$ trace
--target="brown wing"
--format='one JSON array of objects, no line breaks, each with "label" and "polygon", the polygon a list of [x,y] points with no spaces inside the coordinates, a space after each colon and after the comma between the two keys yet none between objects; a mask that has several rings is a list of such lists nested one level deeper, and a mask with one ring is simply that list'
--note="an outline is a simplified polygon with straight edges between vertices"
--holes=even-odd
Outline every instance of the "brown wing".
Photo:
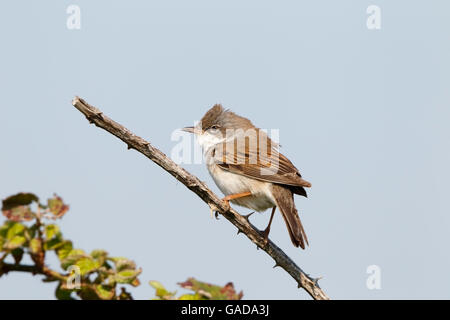
[{"label": "brown wing", "polygon": [[[292,186],[292,192],[307,196],[303,187],[311,187],[310,183],[302,178],[297,168],[282,154],[278,152],[278,146],[267,137],[263,135],[263,139],[247,137],[241,141],[237,139],[230,142],[226,142],[214,151],[214,160],[217,165],[223,169],[231,172],[259,180],[288,186]],[[263,146],[259,141],[266,141],[265,149]]]}]

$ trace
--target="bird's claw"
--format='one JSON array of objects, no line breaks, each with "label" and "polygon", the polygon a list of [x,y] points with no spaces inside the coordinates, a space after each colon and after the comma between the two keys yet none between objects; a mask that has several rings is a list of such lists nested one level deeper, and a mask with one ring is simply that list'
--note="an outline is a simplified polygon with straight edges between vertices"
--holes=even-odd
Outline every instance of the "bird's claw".
[{"label": "bird's claw", "polygon": [[270,229],[266,229],[262,231],[260,229],[260,232],[264,239],[264,245],[268,245],[267,244],[269,240],[269,237]]},{"label": "bird's claw", "polygon": [[229,211],[231,207],[230,206],[229,200],[225,199],[222,199],[223,202],[225,202],[225,210],[228,211]]},{"label": "bird's claw", "polygon": [[213,216],[214,215],[217,220],[218,218],[218,216],[219,212],[217,207],[213,204],[209,204],[210,210],[211,219]]}]

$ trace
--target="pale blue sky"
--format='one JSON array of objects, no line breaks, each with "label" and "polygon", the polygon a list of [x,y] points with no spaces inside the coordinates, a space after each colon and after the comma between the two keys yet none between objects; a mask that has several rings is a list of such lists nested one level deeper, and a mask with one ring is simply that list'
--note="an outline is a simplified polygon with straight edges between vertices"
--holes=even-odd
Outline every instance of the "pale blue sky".
[{"label": "pale blue sky", "polygon": [[[60,224],[65,235],[83,249],[105,248],[113,255],[132,257],[143,269],[141,286],[133,290],[135,298],[148,299],[155,293],[146,283],[155,278],[171,289],[191,275],[220,285],[232,280],[245,298],[298,299],[308,297],[282,269],[272,269],[273,262],[225,220],[210,219],[209,209],[199,198],[151,162],[110,135],[90,125],[69,103],[77,94],[169,154],[175,143],[169,139],[174,129],[194,123],[213,104],[219,102],[263,128],[279,128],[282,150],[313,185],[308,199],[298,198],[296,202],[311,245],[305,252],[292,246],[280,215],[275,216],[270,238],[312,276],[323,276],[322,287],[332,298],[388,299],[393,298],[450,298],[449,226],[450,100],[450,3],[446,1],[384,1],[254,1],[110,1],[3,1],[0,7],[0,118],[1,122],[0,199],[20,191],[31,191],[45,199],[57,191],[72,207]],[[41,283],[39,278],[21,274],[11,274],[0,279],[0,298],[53,298],[54,285]],[[81,30],[66,29],[66,6],[75,3],[81,7]],[[366,29],[366,8],[373,3],[381,8],[382,30]],[[381,267],[381,290],[366,289],[366,267],[375,264]],[[218,192],[203,165],[184,165]],[[265,227],[270,214],[252,215],[252,221],[261,228]]]}]

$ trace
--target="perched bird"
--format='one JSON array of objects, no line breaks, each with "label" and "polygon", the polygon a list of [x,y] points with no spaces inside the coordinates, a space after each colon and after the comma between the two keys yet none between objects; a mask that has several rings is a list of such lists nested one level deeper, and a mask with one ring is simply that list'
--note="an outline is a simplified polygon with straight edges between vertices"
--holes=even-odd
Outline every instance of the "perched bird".
[{"label": "perched bird", "polygon": [[254,126],[251,121],[223,108],[220,104],[216,104],[207,112],[195,127],[186,127],[181,130],[196,134],[198,143],[202,146],[208,171],[218,187],[226,196],[222,200],[260,212],[272,207],[272,211],[268,226],[262,233],[267,241],[276,207],[278,207],[285,221],[291,240],[295,247],[300,247],[304,249],[308,241],[297,211],[294,201],[293,194],[307,196],[304,187],[311,187],[310,183],[302,178],[297,168],[283,155],[278,151],[279,145],[270,139],[264,131]]}]

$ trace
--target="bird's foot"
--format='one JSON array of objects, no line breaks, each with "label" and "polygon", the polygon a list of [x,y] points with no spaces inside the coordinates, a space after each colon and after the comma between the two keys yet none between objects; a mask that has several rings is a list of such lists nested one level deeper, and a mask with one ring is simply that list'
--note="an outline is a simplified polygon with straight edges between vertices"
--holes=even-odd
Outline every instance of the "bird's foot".
[{"label": "bird's foot", "polygon": [[229,211],[231,207],[230,206],[229,199],[226,197],[225,197],[221,199],[223,200],[221,201],[225,202],[225,207],[226,211]]},{"label": "bird's foot", "polygon": [[270,228],[267,228],[263,231],[259,231],[261,232],[264,239],[264,244],[266,245],[268,243],[269,239]]},{"label": "bird's foot", "polygon": [[211,204],[209,204],[210,210],[211,219],[213,216],[213,214],[218,221],[219,217],[218,219],[219,212],[220,213],[218,209],[215,205]]}]

